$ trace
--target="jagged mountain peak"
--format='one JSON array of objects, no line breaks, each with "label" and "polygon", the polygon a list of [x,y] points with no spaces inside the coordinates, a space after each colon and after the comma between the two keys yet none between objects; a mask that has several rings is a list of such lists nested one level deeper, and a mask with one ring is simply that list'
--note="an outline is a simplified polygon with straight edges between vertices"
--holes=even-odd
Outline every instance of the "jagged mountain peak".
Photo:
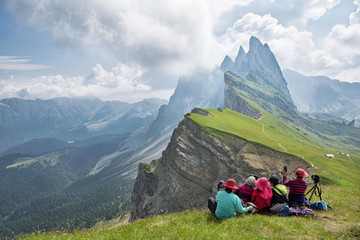
[{"label": "jagged mountain peak", "polygon": [[256,48],[260,46],[264,46],[263,45],[259,39],[254,36],[251,36],[250,39],[249,43],[250,49],[252,48]]},{"label": "jagged mountain peak", "polygon": [[227,55],[226,55],[222,63],[221,64],[220,68],[223,72],[230,71],[234,71],[234,63],[232,59]]},{"label": "jagged mountain peak", "polygon": [[251,37],[249,45],[249,50],[247,54],[248,66],[252,70],[256,70],[260,69],[265,71],[269,74],[274,75],[274,73],[281,75],[282,79],[281,79],[286,85],[286,81],[283,79],[280,67],[279,66],[275,56],[274,55],[267,44],[262,44],[259,39],[255,38],[256,37]]},{"label": "jagged mountain peak", "polygon": [[245,58],[246,57],[246,53],[242,46],[240,46],[238,53],[235,59],[235,67],[238,68],[239,68],[241,64]]},{"label": "jagged mountain peak", "polygon": [[[247,54],[241,45],[234,63],[230,57],[226,56],[221,66],[221,70],[225,72],[229,71],[234,73],[246,82],[253,82],[266,92],[271,92],[276,96],[279,95],[287,105],[285,109],[291,111],[296,108],[292,100],[288,89],[286,80],[284,78],[281,70],[275,56],[272,52],[267,43],[263,44],[257,37],[251,36],[249,43],[249,50]],[[225,75],[225,83],[226,81],[226,73]],[[225,90],[230,90],[226,88]],[[264,95],[269,95],[268,93]]]}]

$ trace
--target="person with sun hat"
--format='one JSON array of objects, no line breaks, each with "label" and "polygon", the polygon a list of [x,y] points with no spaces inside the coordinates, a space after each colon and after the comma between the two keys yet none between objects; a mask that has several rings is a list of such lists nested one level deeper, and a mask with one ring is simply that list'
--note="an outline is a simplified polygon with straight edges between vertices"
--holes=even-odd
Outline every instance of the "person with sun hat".
[{"label": "person with sun hat", "polygon": [[309,176],[307,172],[303,169],[299,168],[295,171],[296,178],[288,181],[286,181],[287,173],[283,169],[282,173],[283,177],[283,184],[288,187],[289,187],[289,195],[288,195],[291,206],[294,202],[296,204],[300,207],[306,205],[305,197],[305,193],[307,188],[307,184],[303,179],[304,177],[308,177]]},{"label": "person with sun hat", "polygon": [[262,177],[255,181],[255,188],[252,194],[251,198],[251,202],[255,204],[258,212],[263,212],[268,208],[270,207],[272,196],[273,195],[272,191],[270,187],[271,186],[267,178],[263,177]]},{"label": "person with sun hat", "polygon": [[222,219],[228,218],[232,217],[236,215],[236,213],[245,213],[252,210],[254,208],[251,206],[247,207],[243,207],[241,201],[239,197],[233,193],[233,190],[237,190],[236,183],[235,179],[230,178],[226,181],[228,182],[222,183],[222,184],[225,189],[224,191],[219,191],[217,194],[216,198],[216,202],[214,202],[210,203],[210,198],[209,201],[209,209],[215,209],[210,207],[211,204],[216,205],[216,209],[214,212],[216,217]]}]

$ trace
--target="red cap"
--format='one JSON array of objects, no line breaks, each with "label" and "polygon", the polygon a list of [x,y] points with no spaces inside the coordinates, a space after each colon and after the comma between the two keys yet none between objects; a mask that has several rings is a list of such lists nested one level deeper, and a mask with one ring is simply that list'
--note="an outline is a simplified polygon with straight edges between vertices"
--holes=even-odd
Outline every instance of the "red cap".
[{"label": "red cap", "polygon": [[306,171],[300,168],[298,169],[297,169],[295,173],[300,177],[308,177],[309,176],[308,173],[304,172]]},{"label": "red cap", "polygon": [[237,186],[236,188],[236,181],[234,179],[230,178],[231,179],[228,179],[226,183],[222,183],[222,184],[225,188],[229,188],[235,190],[239,189],[238,188]]}]

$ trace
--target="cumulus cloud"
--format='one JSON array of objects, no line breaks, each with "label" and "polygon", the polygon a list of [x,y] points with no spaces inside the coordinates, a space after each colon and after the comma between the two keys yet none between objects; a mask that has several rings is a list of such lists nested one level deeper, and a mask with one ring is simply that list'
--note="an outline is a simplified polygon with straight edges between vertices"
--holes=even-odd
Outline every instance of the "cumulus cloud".
[{"label": "cumulus cloud", "polygon": [[141,82],[142,70],[137,66],[133,67],[123,64],[119,64],[110,71],[105,71],[100,64],[97,64],[89,75],[85,77],[81,77],[65,78],[61,75],[49,76],[43,76],[31,79],[25,82],[16,79],[12,77],[10,79],[0,80],[0,98],[14,97],[14,96],[31,99],[38,98],[46,99],[58,97],[84,97],[99,98],[103,100],[117,100],[129,102],[134,102],[139,101],[145,98],[155,97],[159,98],[168,99],[173,91],[165,90],[154,90],[149,86]]},{"label": "cumulus cloud", "polygon": [[240,44],[246,49],[250,36],[256,36],[263,42],[267,42],[271,49],[275,53],[276,57],[282,68],[290,68],[294,66],[301,66],[305,69],[308,65],[308,61],[307,57],[313,49],[314,45],[311,32],[304,31],[300,31],[294,26],[285,27],[279,23],[277,19],[268,14],[262,16],[254,13],[249,13],[237,21],[232,27],[227,29],[226,35],[224,37],[224,44],[231,50],[233,57],[237,52],[237,50]]},{"label": "cumulus cloud", "polygon": [[349,15],[349,19],[351,25],[352,24],[360,23],[360,0],[354,0],[353,3],[357,6],[357,10]]},{"label": "cumulus cloud", "polygon": [[[341,2],[340,0],[310,0],[306,1],[300,0],[295,0],[297,1],[292,1],[292,9],[296,13],[294,14],[299,15],[295,18],[291,20],[291,24],[301,29],[306,29],[307,24],[311,20],[317,20],[324,16],[326,12],[330,10]],[[292,10],[291,12],[293,14]]]},{"label": "cumulus cloud", "polygon": [[320,50],[314,51],[314,55],[327,56],[320,60],[320,64],[324,67],[319,71],[326,75],[334,76],[339,79],[344,81],[355,82],[360,82],[358,73],[360,72],[360,24],[352,24],[348,26],[342,25],[338,25],[334,26],[328,36],[321,41],[322,48]]},{"label": "cumulus cloud", "polygon": [[[158,72],[166,76],[176,76],[190,71],[200,66],[209,68],[218,63],[224,53],[213,34],[213,26],[222,14],[236,5],[246,6],[253,0],[200,0],[150,1],[146,0],[130,1],[107,0],[99,1],[92,0],[88,1],[78,1],[66,0],[62,1],[40,0],[25,0],[13,1],[7,0],[7,8],[23,22],[27,22],[31,26],[49,34],[55,43],[66,46],[80,47],[85,51],[91,51],[95,45],[97,48],[109,49],[123,62],[133,62],[140,65],[146,71]],[[158,76],[154,76],[151,81],[157,81]]]},{"label": "cumulus cloud", "polygon": [[[285,26],[290,26],[292,25],[301,30],[305,30],[308,26],[309,22],[318,20],[323,16],[330,10],[331,10],[341,2],[340,0],[306,0],[308,1],[300,0],[282,1],[276,0],[272,1],[266,0],[257,0],[245,7],[237,7],[230,13],[237,18],[241,17],[247,13],[251,12],[262,15],[266,13],[271,13],[272,16],[276,18]],[[239,16],[239,12],[241,13]]]},{"label": "cumulus cloud", "polygon": [[306,22],[310,19],[315,20],[317,20],[324,15],[327,11],[331,9],[337,5],[342,1],[338,0],[320,0],[322,1],[316,0],[308,0],[310,1],[306,1],[305,5],[303,5],[304,13],[302,19],[302,20]]},{"label": "cumulus cloud", "polygon": [[50,66],[43,65],[37,64],[33,64],[31,63],[32,59],[30,57],[18,56],[0,56],[0,70],[10,70],[23,71],[27,71],[43,69],[50,68]]}]

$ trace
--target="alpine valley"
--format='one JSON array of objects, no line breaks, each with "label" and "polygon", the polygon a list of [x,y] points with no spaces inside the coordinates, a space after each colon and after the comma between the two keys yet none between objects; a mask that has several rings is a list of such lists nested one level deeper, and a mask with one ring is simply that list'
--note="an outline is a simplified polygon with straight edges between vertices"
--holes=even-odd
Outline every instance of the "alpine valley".
[{"label": "alpine valley", "polygon": [[[168,102],[157,99],[147,99],[138,103],[104,102],[92,99],[62,99],[40,100],[4,99],[0,101],[1,156],[0,161],[0,230],[2,238],[35,231],[61,229],[71,230],[81,227],[91,227],[99,221],[122,217],[130,213],[131,220],[191,209],[206,209],[208,197],[216,195],[216,186],[219,181],[232,177],[242,183],[250,173],[265,176],[278,174],[284,164],[292,170],[301,166],[312,174],[318,174],[324,183],[343,186],[355,186],[359,180],[360,160],[360,129],[350,122],[359,117],[359,109],[350,107],[357,104],[358,96],[350,91],[342,90],[339,81],[307,97],[300,81],[310,81],[317,86],[316,79],[311,79],[289,70],[284,76],[270,47],[252,36],[247,53],[241,46],[234,61],[227,55],[218,69],[211,70],[199,69],[189,76],[180,78],[174,93]],[[331,106],[316,93],[332,92],[331,88],[338,93],[331,101]],[[348,83],[346,89],[356,89],[357,85]],[[335,158],[326,158],[327,153],[335,154]]]}]

